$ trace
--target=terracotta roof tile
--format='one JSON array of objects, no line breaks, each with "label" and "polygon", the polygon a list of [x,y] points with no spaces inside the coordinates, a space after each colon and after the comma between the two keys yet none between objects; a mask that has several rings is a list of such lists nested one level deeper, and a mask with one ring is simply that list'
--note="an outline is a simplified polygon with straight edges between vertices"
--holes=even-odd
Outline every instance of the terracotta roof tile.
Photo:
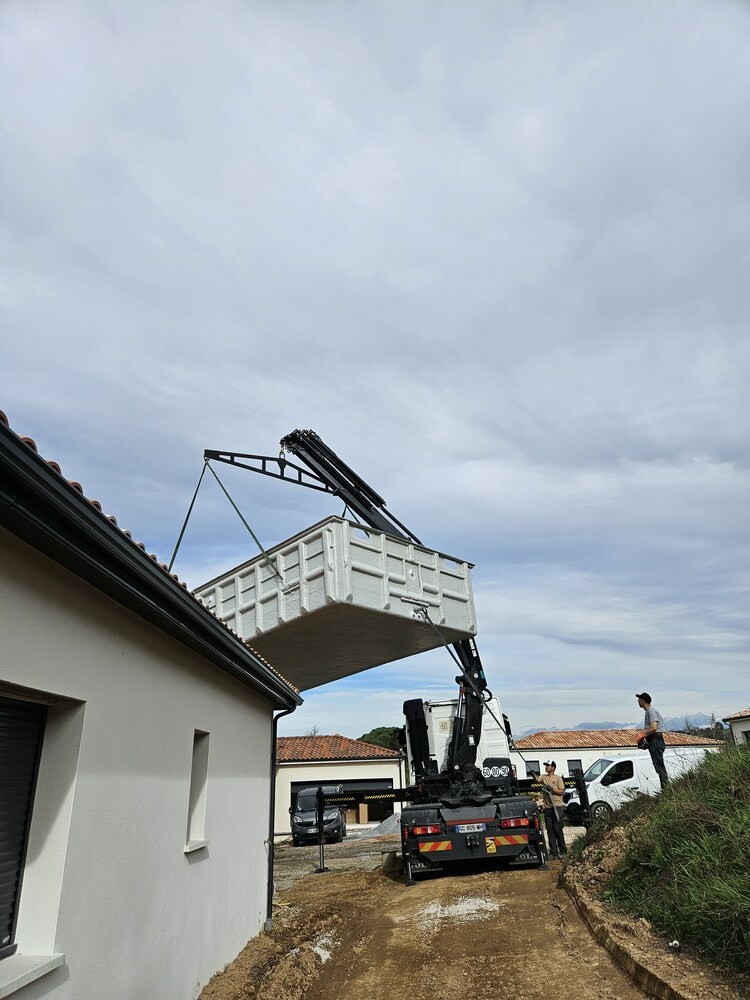
[{"label": "terracotta roof tile", "polygon": [[750,708],[746,708],[748,709],[741,710],[731,715],[724,717],[723,721],[727,722],[731,721],[735,721],[746,718],[750,718]]},{"label": "terracotta roof tile", "polygon": [[[114,516],[104,514],[101,503],[97,500],[86,497],[82,485],[76,481],[67,480],[62,473],[60,465],[56,461],[47,459],[39,456],[52,471],[84,498],[97,513],[111,525],[115,527],[133,546],[141,551],[145,556],[158,565],[161,570],[184,589],[206,613],[219,622],[243,644],[269,669],[286,685],[297,694],[299,690],[253,649],[240,638],[237,633],[190,591],[186,583],[180,580],[174,573],[170,573],[167,565],[160,562],[155,554],[147,553],[145,545],[133,539],[132,534],[127,530],[120,528]],[[0,409],[0,422],[35,454],[39,455],[38,447],[32,438],[18,435],[11,427],[7,415]]]},{"label": "terracotta roof tile", "polygon": [[382,759],[399,760],[400,752],[342,736],[338,734],[328,735],[277,738],[277,761],[281,763],[306,761]]},{"label": "terracotta roof tile", "polygon": [[[542,750],[563,749],[593,749],[634,747],[641,729],[613,729],[611,730],[577,730],[541,731],[515,741],[515,747],[522,751],[534,749]],[[663,733],[666,746],[711,745],[723,745],[722,741],[707,739],[701,737],[666,731]]]}]

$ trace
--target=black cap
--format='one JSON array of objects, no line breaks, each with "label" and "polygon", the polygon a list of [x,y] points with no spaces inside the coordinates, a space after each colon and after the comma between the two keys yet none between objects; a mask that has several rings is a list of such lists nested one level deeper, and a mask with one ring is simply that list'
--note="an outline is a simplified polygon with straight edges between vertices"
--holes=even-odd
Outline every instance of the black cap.
[{"label": "black cap", "polygon": [[643,692],[635,695],[637,699],[641,699],[649,703],[652,701],[651,696],[647,692]]},{"label": "black cap", "polygon": [[543,763],[544,767],[549,766],[556,767],[556,762],[552,760],[544,762]]}]

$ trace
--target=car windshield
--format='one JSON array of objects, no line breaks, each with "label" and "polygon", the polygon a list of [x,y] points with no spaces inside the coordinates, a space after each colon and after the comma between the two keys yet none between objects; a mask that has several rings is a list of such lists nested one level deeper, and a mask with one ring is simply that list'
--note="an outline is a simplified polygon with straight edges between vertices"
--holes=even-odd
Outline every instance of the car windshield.
[{"label": "car windshield", "polygon": [[602,758],[593,763],[584,774],[584,781],[589,782],[600,776],[607,767],[614,762],[610,759]]},{"label": "car windshield", "polygon": [[316,808],[316,792],[313,790],[307,791],[307,790],[300,793],[297,798],[296,805],[296,809],[301,812],[314,811]]}]

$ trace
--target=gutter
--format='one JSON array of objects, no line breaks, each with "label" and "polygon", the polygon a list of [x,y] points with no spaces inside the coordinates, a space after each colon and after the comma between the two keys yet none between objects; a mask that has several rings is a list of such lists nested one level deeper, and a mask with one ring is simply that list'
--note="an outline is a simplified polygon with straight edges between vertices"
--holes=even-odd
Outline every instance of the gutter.
[{"label": "gutter", "polygon": [[97,507],[0,421],[0,524],[28,544],[213,663],[271,702],[277,708],[296,707],[303,701],[296,690],[244,646],[243,641],[197,601],[187,589]]},{"label": "gutter", "polygon": [[272,910],[273,906],[274,884],[274,849],[276,786],[277,738],[277,726],[280,719],[294,712],[297,706],[295,705],[274,716],[272,726],[270,761],[270,803],[268,845],[267,909],[264,931],[271,931],[273,920]]}]

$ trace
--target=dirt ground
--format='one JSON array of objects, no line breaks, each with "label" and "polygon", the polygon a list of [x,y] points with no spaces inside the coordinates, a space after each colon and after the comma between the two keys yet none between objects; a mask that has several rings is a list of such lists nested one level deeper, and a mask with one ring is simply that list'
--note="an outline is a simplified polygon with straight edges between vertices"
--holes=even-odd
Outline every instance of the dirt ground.
[{"label": "dirt ground", "polygon": [[381,868],[381,849],[399,846],[397,839],[347,843],[327,849],[326,862],[331,870],[323,874],[311,873],[317,862],[317,849],[281,847],[277,851],[277,899],[272,930],[251,941],[233,964],[209,982],[200,1000],[326,1000],[340,996],[365,997],[369,1000],[392,1000],[394,994],[416,1000],[455,1000],[456,996],[482,1000],[510,995],[517,1000],[541,1000],[570,993],[593,1000],[632,1000],[644,996],[605,951],[595,943],[566,891],[559,884],[560,863],[550,863],[546,870],[470,868],[406,885],[399,871],[387,875]]}]

